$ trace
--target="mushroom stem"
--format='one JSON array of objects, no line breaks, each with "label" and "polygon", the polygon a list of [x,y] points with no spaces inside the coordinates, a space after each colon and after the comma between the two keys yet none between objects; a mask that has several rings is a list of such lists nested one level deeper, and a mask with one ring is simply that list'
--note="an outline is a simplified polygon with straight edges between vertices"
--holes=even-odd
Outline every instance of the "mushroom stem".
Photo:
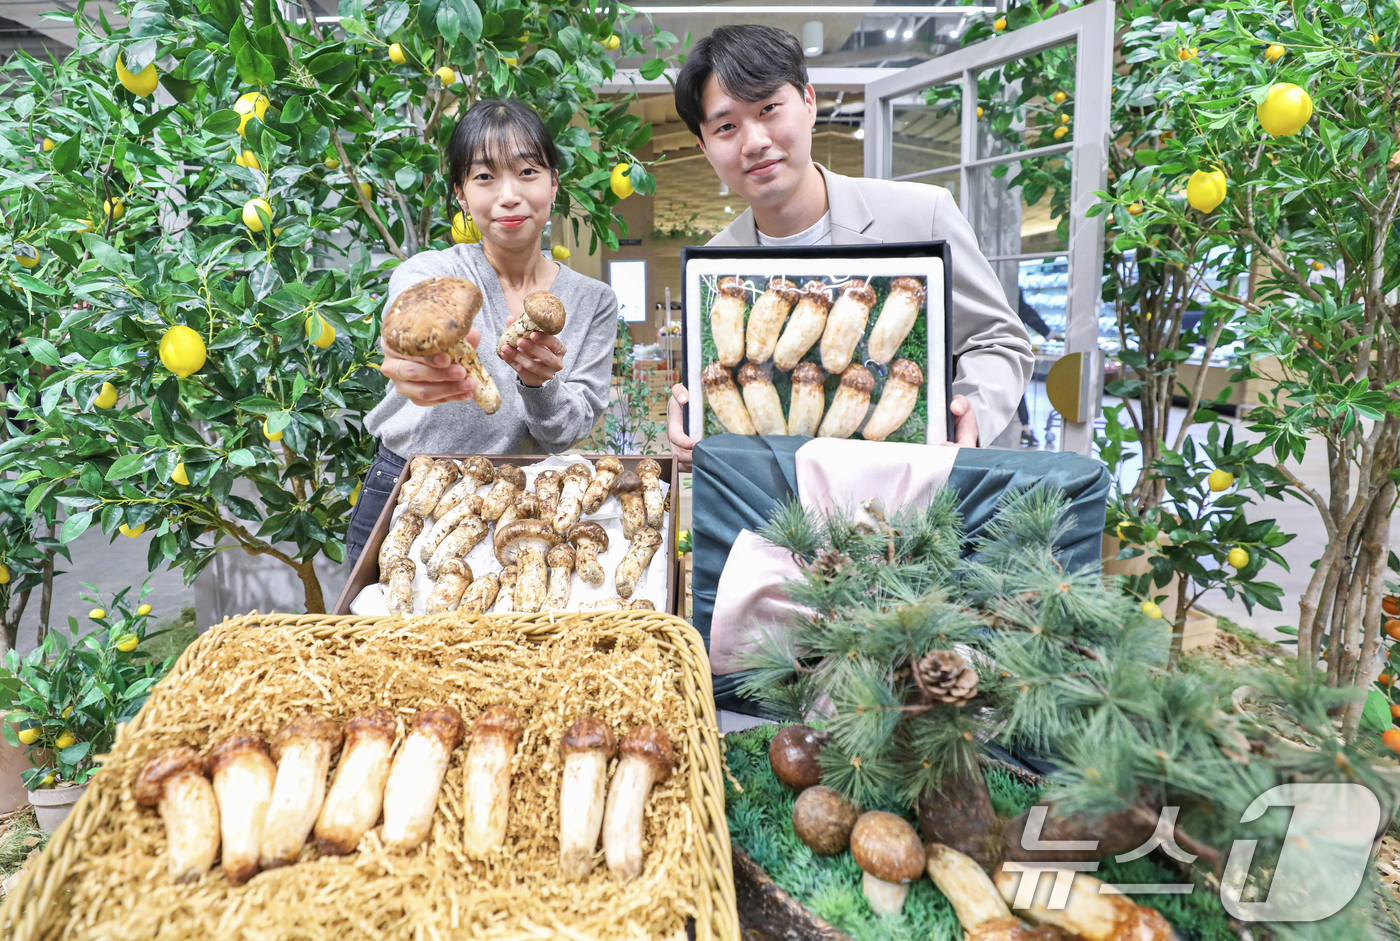
[{"label": "mushroom stem", "polygon": [[668,738],[652,726],[643,724],[630,730],[620,745],[622,755],[608,793],[603,828],[603,845],[608,867],[613,874],[623,881],[629,881],[642,873],[644,859],[643,844],[646,801],[653,785],[668,778],[674,763],[672,748]]},{"label": "mushroom stem", "polygon": [[413,542],[422,531],[425,522],[423,517],[406,510],[395,520],[381,545],[378,558],[380,583],[388,585],[393,562],[399,558],[406,558]]},{"label": "mushroom stem", "polygon": [[883,917],[900,914],[904,902],[909,890],[908,883],[893,883],[884,881],[866,872],[862,881],[863,889],[872,910],[878,916]]},{"label": "mushroom stem", "polygon": [[592,470],[587,464],[581,462],[570,466],[564,473],[561,490],[553,520],[554,530],[561,535],[570,531],[580,520],[585,495],[590,485]]},{"label": "mushroom stem", "polygon": [[565,610],[568,606],[571,594],[572,578],[576,557],[575,551],[566,544],[561,544],[550,549],[546,559],[549,566],[549,587],[544,606],[544,610]]},{"label": "mushroom stem", "polygon": [[277,775],[265,822],[260,849],[261,868],[269,869],[294,863],[315,823],[324,799],[327,773],[331,757],[341,744],[341,732],[337,724],[328,718],[307,716],[292,720],[273,740],[272,749],[277,762]]},{"label": "mushroom stem", "polygon": [[344,728],[345,746],[335,775],[314,828],[318,852],[323,855],[343,855],[353,851],[365,833],[373,827],[381,813],[395,732],[395,719],[387,709],[373,709],[350,720]]},{"label": "mushroom stem", "polygon": [[165,826],[167,839],[166,862],[172,880],[177,883],[195,882],[208,870],[218,856],[220,844],[220,817],[216,795],[203,771],[203,764],[194,748],[176,746],[159,753],[144,765],[133,788],[137,803],[143,806],[155,805]]},{"label": "mushroom stem", "polygon": [[615,576],[615,583],[619,595],[625,598],[630,598],[634,591],[638,582],[646,571],[661,541],[660,535],[655,529],[643,528],[634,535],[623,558],[619,563]]},{"label": "mushroom stem", "polygon": [[500,392],[493,379],[481,363],[476,349],[463,337],[448,354],[462,365],[468,377],[474,379],[477,383],[474,399],[485,414],[494,414],[500,407],[502,401]]},{"label": "mushroom stem", "polygon": [[437,550],[450,534],[454,531],[470,516],[479,516],[482,506],[481,498],[473,494],[458,501],[454,507],[439,516],[426,537],[423,540],[418,559],[425,564],[430,564]]},{"label": "mushroom stem", "polygon": [[412,728],[390,769],[384,792],[384,822],[381,835],[385,847],[392,852],[408,852],[422,843],[430,833],[442,783],[453,751],[462,740],[463,725],[460,713],[448,704],[423,709],[413,719]]},{"label": "mushroom stem", "polygon": [[745,312],[748,306],[747,292],[744,283],[737,277],[727,277],[720,280],[709,311],[712,337],[715,341],[719,362],[728,367],[736,366],[743,359],[745,344]]},{"label": "mushroom stem", "polygon": [[408,557],[400,557],[393,561],[390,568],[390,577],[387,592],[387,605],[390,614],[401,614],[410,615],[414,613],[414,593],[412,584],[416,571],[416,564]]},{"label": "mushroom stem", "polygon": [[593,586],[601,586],[607,577],[598,559],[599,552],[607,550],[609,540],[605,530],[595,522],[586,521],[575,524],[568,532],[569,540],[576,550],[576,566],[582,581]]},{"label": "mushroom stem", "polygon": [[1061,928],[1087,941],[1120,941],[1127,938],[1136,941],[1166,941],[1174,937],[1171,926],[1161,914],[1153,909],[1138,905],[1123,895],[1100,895],[1101,880],[1080,872],[1074,872],[1067,899],[1062,907],[1051,907],[1050,898],[1061,871],[1053,870],[1010,872],[998,868],[993,878],[996,887],[1007,904],[1014,904],[1021,878],[1037,879],[1032,902],[1025,912],[1026,917],[1037,923]]},{"label": "mushroom stem", "polygon": [[614,480],[611,491],[616,495],[623,510],[623,536],[631,540],[638,530],[646,526],[647,516],[645,502],[644,483],[639,475],[631,471],[622,471]]},{"label": "mushroom stem", "polygon": [[442,542],[437,548],[427,564],[427,574],[432,579],[438,578],[443,564],[450,558],[464,559],[471,550],[485,538],[489,530],[489,525],[480,516],[468,514],[462,521]]},{"label": "mushroom stem", "polygon": [[660,463],[652,459],[645,459],[638,465],[637,472],[641,478],[644,488],[645,525],[650,528],[660,530],[664,522],[665,506],[665,496],[660,479],[661,471]]},{"label": "mushroom stem", "polygon": [[464,849],[469,857],[482,858],[503,846],[507,829],[510,801],[511,759],[523,731],[514,711],[506,706],[498,705],[488,708],[474,723],[464,771]]},{"label": "mushroom stem", "polygon": [[[481,486],[495,481],[495,469],[489,460],[481,456],[472,456],[462,461],[462,475],[442,496],[435,510],[435,517],[439,519],[469,496],[475,497]],[[479,515],[479,504],[475,512]]]},{"label": "mushroom stem", "polygon": [[560,855],[562,876],[568,880],[578,881],[587,877],[595,863],[595,851],[603,821],[608,764],[616,750],[616,742],[610,729],[598,719],[588,716],[575,721],[561,743],[563,770],[560,797]]},{"label": "mushroom stem", "polygon": [[500,585],[498,576],[493,573],[474,580],[464,594],[458,612],[466,614],[482,614],[487,612],[491,607],[496,599]]},{"label": "mushroom stem", "polygon": [[509,565],[500,573],[499,584],[494,605],[491,609],[491,613],[508,613],[515,610],[514,594],[519,569],[514,565]]},{"label": "mushroom stem", "polygon": [[1014,918],[991,879],[974,859],[943,844],[931,843],[926,845],[928,875],[951,904],[963,928],[970,934],[986,924]]},{"label": "mushroom stem", "polygon": [[261,840],[275,782],[276,769],[262,740],[253,734],[239,732],[228,736],[209,753],[208,765],[220,813],[222,844],[222,866],[231,884],[242,885],[258,872]]},{"label": "mushroom stem", "polygon": [[613,488],[614,482],[623,471],[623,465],[616,457],[602,457],[595,463],[595,475],[589,484],[582,502],[582,511],[586,514],[597,513]]}]

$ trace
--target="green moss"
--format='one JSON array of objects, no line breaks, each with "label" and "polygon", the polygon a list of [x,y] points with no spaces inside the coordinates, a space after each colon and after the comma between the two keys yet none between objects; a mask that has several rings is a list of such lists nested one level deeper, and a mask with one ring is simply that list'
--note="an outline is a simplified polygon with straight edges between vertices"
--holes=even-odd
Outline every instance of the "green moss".
[{"label": "green moss", "polygon": [[[848,852],[834,857],[818,857],[796,838],[790,821],[796,794],[776,779],[767,760],[768,745],[780,726],[766,725],[724,736],[725,756],[733,780],[726,779],[726,812],[731,839],[782,888],[818,916],[858,941],[960,941],[964,934],[947,900],[927,878],[914,883],[900,917],[875,919],[861,890],[862,873]],[[1225,941],[1236,937],[1216,895],[1198,888],[1188,896],[1162,895],[1152,897],[1151,905],[1161,911],[1182,937],[1197,941]],[[1003,816],[1015,816],[1036,803],[1044,788],[1028,785],[1008,771],[993,767],[986,774],[994,808]],[[1103,860],[1095,877],[1118,883],[1177,883],[1182,874],[1149,858],[1120,865],[1110,856]],[[915,822],[907,808],[889,804],[869,808],[896,812]]]}]

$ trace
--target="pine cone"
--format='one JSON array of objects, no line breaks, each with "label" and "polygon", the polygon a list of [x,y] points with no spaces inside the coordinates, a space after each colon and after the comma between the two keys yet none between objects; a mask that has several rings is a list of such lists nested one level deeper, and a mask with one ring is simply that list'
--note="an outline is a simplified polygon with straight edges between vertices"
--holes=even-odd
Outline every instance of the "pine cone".
[{"label": "pine cone", "polygon": [[977,693],[978,675],[963,657],[951,650],[933,650],[921,657],[913,666],[913,676],[917,686],[928,701],[944,702],[959,706],[965,705]]},{"label": "pine cone", "polygon": [[816,555],[808,567],[817,571],[826,581],[832,581],[842,573],[847,565],[851,563],[850,558],[836,550],[824,550]]}]

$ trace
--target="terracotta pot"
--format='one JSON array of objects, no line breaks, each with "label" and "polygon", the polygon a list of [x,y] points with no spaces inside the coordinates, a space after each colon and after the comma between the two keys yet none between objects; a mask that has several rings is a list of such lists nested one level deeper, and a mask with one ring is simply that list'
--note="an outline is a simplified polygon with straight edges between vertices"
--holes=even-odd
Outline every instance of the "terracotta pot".
[{"label": "terracotta pot", "polygon": [[30,803],[34,806],[35,814],[39,828],[47,833],[57,829],[85,792],[86,785],[47,788],[27,792]]}]

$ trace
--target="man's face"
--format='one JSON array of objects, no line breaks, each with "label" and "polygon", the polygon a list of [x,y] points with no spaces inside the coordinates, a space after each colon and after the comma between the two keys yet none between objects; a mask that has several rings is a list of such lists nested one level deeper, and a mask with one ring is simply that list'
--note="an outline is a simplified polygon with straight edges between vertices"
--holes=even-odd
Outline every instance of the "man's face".
[{"label": "man's face", "polygon": [[769,206],[781,203],[796,191],[811,164],[811,136],[816,118],[815,92],[810,84],[801,93],[792,84],[785,84],[770,95],[756,102],[745,102],[728,94],[712,75],[705,85],[702,100],[704,115],[700,145],[720,179],[733,191],[751,204]]}]

